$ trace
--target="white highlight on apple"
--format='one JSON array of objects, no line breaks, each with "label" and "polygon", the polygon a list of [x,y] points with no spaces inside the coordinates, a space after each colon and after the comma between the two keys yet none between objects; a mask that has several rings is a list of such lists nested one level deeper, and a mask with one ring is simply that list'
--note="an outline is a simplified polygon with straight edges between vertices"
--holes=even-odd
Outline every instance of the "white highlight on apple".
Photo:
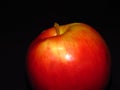
[{"label": "white highlight on apple", "polygon": [[67,61],[71,61],[72,59],[71,60],[72,56],[70,54],[66,54],[65,57]]}]

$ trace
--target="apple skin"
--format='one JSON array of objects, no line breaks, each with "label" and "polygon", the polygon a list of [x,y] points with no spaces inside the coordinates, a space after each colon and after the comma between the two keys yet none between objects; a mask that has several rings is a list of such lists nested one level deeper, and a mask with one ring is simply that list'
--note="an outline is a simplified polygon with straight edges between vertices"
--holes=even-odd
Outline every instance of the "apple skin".
[{"label": "apple skin", "polygon": [[[105,42],[98,32],[95,29],[88,25],[83,23],[73,23],[69,24],[63,25],[58,26],[58,25],[55,26],[45,30],[34,40],[33,41],[28,49],[27,56],[27,67],[28,77],[32,85],[35,90],[104,90],[109,81],[111,64],[110,55],[108,48]],[[55,29],[59,29],[58,31]]]}]

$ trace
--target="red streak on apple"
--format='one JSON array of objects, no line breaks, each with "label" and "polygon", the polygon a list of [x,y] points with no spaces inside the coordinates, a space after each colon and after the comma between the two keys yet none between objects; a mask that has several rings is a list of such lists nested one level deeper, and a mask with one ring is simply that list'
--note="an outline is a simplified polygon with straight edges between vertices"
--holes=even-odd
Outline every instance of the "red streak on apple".
[{"label": "red streak on apple", "polygon": [[86,24],[80,23],[70,23],[72,24],[62,25],[55,24],[55,26],[46,30],[45,30],[33,41],[28,50],[27,57],[27,66],[28,76],[34,89],[37,90],[104,90],[109,80],[110,72],[110,68],[111,64],[110,60],[110,56],[108,48],[105,42],[98,32],[93,28],[90,26]]}]

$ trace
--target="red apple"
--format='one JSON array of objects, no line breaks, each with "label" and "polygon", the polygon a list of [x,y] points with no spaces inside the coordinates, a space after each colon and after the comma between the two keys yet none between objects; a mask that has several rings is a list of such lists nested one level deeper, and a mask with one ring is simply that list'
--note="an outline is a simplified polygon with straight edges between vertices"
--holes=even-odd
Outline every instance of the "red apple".
[{"label": "red apple", "polygon": [[54,26],[48,29],[43,31],[31,44],[28,50],[27,57],[27,66],[28,76],[30,81],[32,85],[35,90],[104,90],[109,80],[110,72],[110,67],[111,63],[110,60],[110,56],[108,48],[105,42],[98,32],[95,29],[88,25],[83,23],[73,23],[65,25],[61,25],[59,26],[56,22]]}]

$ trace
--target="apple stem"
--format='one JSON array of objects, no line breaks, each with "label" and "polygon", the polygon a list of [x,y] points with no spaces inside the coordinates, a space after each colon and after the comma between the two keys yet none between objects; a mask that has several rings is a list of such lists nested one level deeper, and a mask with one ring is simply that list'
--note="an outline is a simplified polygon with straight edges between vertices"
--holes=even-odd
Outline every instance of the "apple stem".
[{"label": "apple stem", "polygon": [[56,30],[57,35],[60,35],[59,24],[55,22],[54,25],[54,26]]}]

